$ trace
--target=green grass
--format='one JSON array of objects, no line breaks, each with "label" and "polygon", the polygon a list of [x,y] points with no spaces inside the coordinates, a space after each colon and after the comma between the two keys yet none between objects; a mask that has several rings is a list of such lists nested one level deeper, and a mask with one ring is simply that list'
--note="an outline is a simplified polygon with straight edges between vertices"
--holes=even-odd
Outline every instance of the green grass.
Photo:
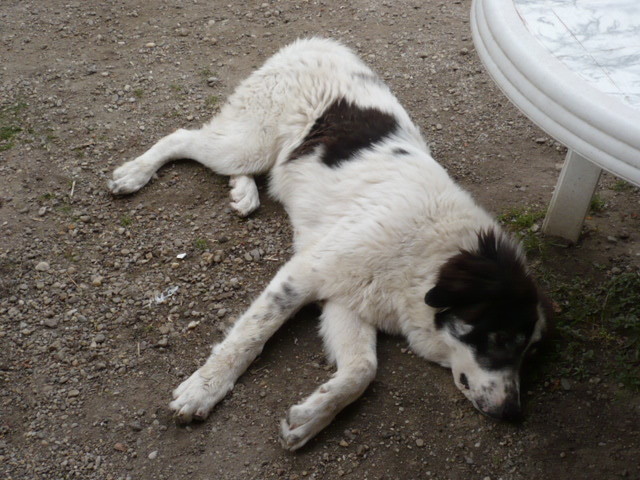
[{"label": "green grass", "polygon": [[593,213],[599,213],[605,210],[606,206],[606,202],[600,195],[596,194],[595,193],[592,199],[591,198],[590,207],[590,211]]},{"label": "green grass", "polygon": [[133,90],[133,95],[137,98],[139,99],[143,97],[144,93],[144,90],[141,88],[137,88]]},{"label": "green grass", "polygon": [[513,233],[521,242],[525,251],[528,255],[535,254],[544,254],[546,247],[545,239],[538,234],[538,229],[533,229],[534,225],[539,225],[545,215],[545,211],[537,209],[532,209],[528,207],[514,208],[498,216],[498,221]]},{"label": "green grass", "polygon": [[27,107],[26,103],[21,102],[0,108],[0,152],[10,150],[15,144],[14,137],[24,129],[19,125],[20,121],[20,113]]},{"label": "green grass", "polygon": [[640,391],[640,272],[626,272],[613,276],[598,285],[594,280],[576,277],[568,281],[559,281],[555,278],[551,282],[551,295],[562,309],[556,319],[557,330],[564,340],[558,343],[557,359],[561,369],[561,375],[572,376],[583,380],[589,376],[591,370],[595,369],[600,374],[604,373],[633,391]]},{"label": "green grass", "polygon": [[129,216],[127,215],[123,215],[120,219],[120,225],[123,227],[128,227],[133,223],[133,219]]},{"label": "green grass", "polygon": [[215,95],[209,95],[205,100],[205,105],[208,107],[213,107],[217,105],[219,101],[219,97]]},{"label": "green grass", "polygon": [[213,72],[208,68],[205,68],[200,71],[200,75],[206,78],[213,76]]},{"label": "green grass", "polygon": [[612,185],[611,189],[617,192],[624,192],[633,191],[635,187],[635,186],[623,180],[617,180],[613,186]]},{"label": "green grass", "polygon": [[203,238],[198,238],[194,240],[194,247],[199,250],[205,251],[209,248],[209,244],[207,240]]}]

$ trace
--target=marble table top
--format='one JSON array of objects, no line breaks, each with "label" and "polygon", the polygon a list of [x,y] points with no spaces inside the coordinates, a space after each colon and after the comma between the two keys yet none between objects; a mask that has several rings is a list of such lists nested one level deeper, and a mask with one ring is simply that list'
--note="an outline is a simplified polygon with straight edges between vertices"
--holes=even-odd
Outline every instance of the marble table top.
[{"label": "marble table top", "polygon": [[603,93],[616,98],[635,109],[640,110],[640,0],[513,0],[519,15],[528,30],[538,42],[567,67]]}]

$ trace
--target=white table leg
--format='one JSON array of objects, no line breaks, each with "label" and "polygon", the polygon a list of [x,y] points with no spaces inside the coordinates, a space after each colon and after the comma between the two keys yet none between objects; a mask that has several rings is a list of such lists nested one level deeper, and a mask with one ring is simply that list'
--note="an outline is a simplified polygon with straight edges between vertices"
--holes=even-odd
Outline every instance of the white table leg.
[{"label": "white table leg", "polygon": [[542,228],[544,233],[564,238],[574,243],[578,240],[584,220],[588,212],[591,200],[595,191],[601,172],[600,168],[574,151],[569,149],[547,213]]}]

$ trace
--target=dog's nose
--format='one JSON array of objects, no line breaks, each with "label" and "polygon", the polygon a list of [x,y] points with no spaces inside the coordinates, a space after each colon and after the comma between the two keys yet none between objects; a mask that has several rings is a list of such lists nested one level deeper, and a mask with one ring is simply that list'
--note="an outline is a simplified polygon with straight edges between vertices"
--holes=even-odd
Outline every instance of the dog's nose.
[{"label": "dog's nose", "polygon": [[482,412],[491,417],[502,420],[510,422],[518,422],[522,420],[522,412],[520,404],[517,398],[513,400],[507,400],[500,406],[484,410]]}]

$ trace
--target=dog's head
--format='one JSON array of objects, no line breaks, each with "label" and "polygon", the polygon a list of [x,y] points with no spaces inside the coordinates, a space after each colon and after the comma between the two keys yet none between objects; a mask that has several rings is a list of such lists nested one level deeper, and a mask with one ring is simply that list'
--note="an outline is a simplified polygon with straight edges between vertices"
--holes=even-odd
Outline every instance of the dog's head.
[{"label": "dog's head", "polygon": [[428,305],[438,310],[436,314],[436,326],[442,333],[450,349],[450,362],[455,384],[479,411],[489,416],[507,420],[517,420],[520,416],[519,372],[523,358],[532,345],[541,339],[549,314],[546,301],[540,293],[534,281],[528,274],[520,248],[503,235],[490,230],[478,234],[478,247],[472,251],[464,250],[451,258],[442,266],[436,285],[426,294],[425,300]]}]

